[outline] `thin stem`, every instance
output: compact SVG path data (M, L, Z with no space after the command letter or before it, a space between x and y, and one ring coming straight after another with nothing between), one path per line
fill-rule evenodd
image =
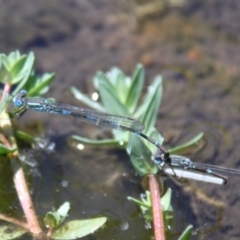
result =
M7 221L11 223L13 223L22 227L28 230L29 230L28 224L20 221L16 219L9 217L3 214L0 214L0 219Z
M18 196L20 202L26 218L27 219L28 227L30 231L33 235L38 235L43 232L42 231L37 219L32 201L29 192L23 170L20 164L17 159L11 159L11 165L14 172L14 182Z
M158 180L157 182L156 176L152 175L149 175L149 186L151 195L152 203L153 222L154 227L155 239L156 240L165 240L164 229L164 225L162 209L161 202L161 196L160 194Z
M51 236L54 229L52 228L54 227L49 227L49 229L47 233L47 236L50 237Z
M0 101L1 102L4 100L6 95L10 93L11 87L12 86L8 83L7 82L4 86L4 87Z

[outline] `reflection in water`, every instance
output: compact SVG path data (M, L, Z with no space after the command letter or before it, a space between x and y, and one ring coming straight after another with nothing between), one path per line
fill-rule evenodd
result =
M185 133L187 133L183 136L181 136L181 139L185 139L189 138L190 132L192 136L194 133L203 132L204 134L204 139L202 143L200 143L200 146L196 146L196 149L191 152L192 153L187 153L192 161L204 163L207 163L215 165L227 166L225 160L228 156L232 146L231 147L232 140L230 135L220 126L216 124L206 123L204 124L200 124L196 126L192 126L190 129L186 129ZM230 166L229 164L228 167Z

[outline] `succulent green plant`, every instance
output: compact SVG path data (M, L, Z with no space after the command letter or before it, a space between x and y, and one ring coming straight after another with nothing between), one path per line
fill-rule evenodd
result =
M13 96L17 94L20 90L24 88L27 92L30 97L39 96L47 92L51 83L54 79L55 75L54 73L46 73L41 76L35 74L34 69L34 62L35 58L33 53L31 51L28 55L22 54L18 51L14 51L8 55L4 54L0 54L0 82L5 86L0 91L3 97L0 103L0 119L6 119L7 115L4 113L4 109L8 108L7 113L12 111L10 102ZM22 140L26 140L28 143L30 140L35 141L32 137L25 133L17 132L15 136L20 136ZM14 150L13 148L11 149L4 144L0 144L0 154L5 154ZM6 94L4 91L5 88L8 88L8 92ZM14 90L10 92L12 87ZM11 113L14 115L14 112Z
M80 100L88 106L96 110L109 113L132 117L140 120L145 126L143 133L153 139L161 145L164 140L163 136L157 131L155 127L163 92L162 79L160 75L156 76L153 81L148 87L145 96L140 96L142 95L145 78L145 71L143 65L137 64L132 77L126 76L119 68L115 67L111 68L106 74L102 72L97 72L93 79L93 84L96 90L100 94L101 103L94 101L75 87L71 87L71 91L76 99ZM113 139L95 140L88 139L74 134L71 138L83 144L100 145L105 145L126 148L131 160L131 161L139 175L144 176L150 174L155 174L158 170L157 166L151 161L152 154L156 151L156 146L144 139L144 143L141 138L135 134L123 131L113 130ZM202 132L200 134L189 142L173 149L169 149L169 153L176 153L197 143L203 136Z

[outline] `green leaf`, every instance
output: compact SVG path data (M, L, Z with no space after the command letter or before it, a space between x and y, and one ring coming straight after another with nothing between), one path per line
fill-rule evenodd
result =
M64 220L67 216L67 214L70 208L70 206L69 202L65 202L63 205L61 205L57 211L48 212L45 217L44 220L45 225L53 228L59 226Z
M131 134L130 136L129 143L127 149L127 151L130 156L131 163L132 163L137 173L141 176L145 176L151 174L156 174L158 171L158 167L151 161L152 154L151 152L147 147L142 141L140 137L135 134Z
M34 138L30 135L22 131L18 131L20 130L16 131L16 133L15 133L17 138L21 139L26 142L28 143L32 143L35 142L35 138Z
M15 95L21 90L26 83L29 78L32 71L33 66L35 57L34 56L33 52L30 52L27 56L24 66L22 71L24 72L24 76L23 77L12 94Z
M140 207L141 211L143 216L146 220L151 221L153 217L152 214L152 204L151 195L149 191L145 191L145 195L142 194L141 197L141 201L137 199L131 197L127 197L127 199L133 202ZM162 209L163 211L168 213L167 219L173 218L173 215L169 215L169 213L173 211L171 204L171 196L172 192L170 187L161 199L161 203ZM166 217L165 214L164 217Z
M40 77L41 76L32 75L29 80L24 87L28 92L28 96L33 97L33 96L37 96L45 94L48 90L49 89L49 85L51 84L55 77L55 73L45 73L44 75ZM31 83L31 87L30 85Z
M66 240L66 239L70 240L73 239L77 239L88 235L93 233L94 232L104 224L107 220L107 218L105 217L100 217L98 218L86 220L77 220L71 221L67 223L55 230L51 236L52 239L57 239L62 240L60 239Z
M8 71L8 73L11 67L11 65L9 61L7 56L4 54L0 54L0 58L1 66L3 65L6 69Z
M106 86L107 84L108 90L109 88L111 92L115 92L115 89L108 77L102 72L100 71L98 71L94 77L93 80L94 87L98 90L99 90L100 85L103 83L105 83Z
M62 217L60 218L65 218L66 217L68 212L70 208L70 203L69 202L65 202L65 203L61 205L57 211L60 215Z
M1 81L5 83L7 82L13 84L20 82L13 94L15 95L22 87L24 85L28 78L32 70L34 60L34 56L32 52L27 55L20 55L19 51L14 51L16 52L11 52L8 56L4 55L5 54L0 55L2 64L0 72Z
M0 239L3 240L15 239L15 238L19 237L27 232L27 230L23 228L15 226L16 225L2 225L4 226L0 226Z
M10 73L12 77L11 85L12 84L14 84L18 82L23 78L25 74L28 74L28 69L24 68L27 57L28 56L24 55L20 57L13 65L12 67L11 65Z
M7 56L9 57L7 57L11 66L20 58L20 52L17 50L12 52Z
M129 114L127 108L121 103L119 99L118 99L113 86L107 81L105 75L98 73L97 75L99 84L98 88L101 98L101 99L106 110L110 113L122 115L129 116Z
M115 93L117 94L118 98L119 99L121 103L125 103L128 95L130 84L130 78L125 76L125 75L119 68L115 67L108 72L107 73L108 78L110 82L111 82L115 89Z
M44 223L46 227L49 227L54 228L58 225L57 222L58 214L53 212L50 212L46 214L44 218Z
M153 217L152 210L152 206L151 195L149 191L146 191L144 195L142 193L141 196L141 201L138 200L130 197L128 197L128 200L132 201L137 205L140 207L143 217L148 221L152 221Z
M147 132L148 137L150 137L153 141L154 139L155 144L157 141L158 145L162 145L164 140L163 136L154 128L152 128L152 130ZM152 153L155 153L157 147L152 143L150 141L144 140L144 142L148 148L149 149L150 149Z
M126 106L132 114L136 107L142 91L144 80L144 75L145 75L144 71L144 67L140 64L138 64L133 75L130 89L128 93L128 96L125 103Z
M13 148L9 148L5 146L0 143L0 155L4 155L15 151L17 149Z
M94 101L86 95L84 94L76 88L75 87L71 87L71 91L75 98L82 102L88 106L99 111L105 112L106 111L104 107L100 104L98 102Z
M165 211L170 211L172 212L173 210L171 205L172 191L169 187L167 191L161 199L161 204L164 212Z
M8 83L10 82L12 78L10 74L8 69L9 65L8 60L5 55L0 55L0 82L4 83Z
M141 104L138 108L134 114L135 117L138 118L143 115L144 115L144 114L147 110L152 101L152 96L153 94L152 89L159 87L157 82L156 87L155 85L156 79L157 81L162 79L161 78L161 76L159 75L155 77L153 83L147 88L149 89L147 93L145 94L144 99ZM160 85L160 89L162 92L162 86L161 87ZM160 81L160 84L162 85L162 82ZM161 92L161 96L162 98L162 94Z
M121 82L124 81L125 77L125 75L122 71L122 70L117 67L112 67L110 70L105 73L105 75L110 83L117 89L118 84L122 85L121 84Z
M202 132L200 133L196 136L187 142L174 148L169 149L169 153L172 154L176 154L190 149L197 146L202 139L203 141L204 133Z
M151 206L151 201L150 203L146 201L143 201L143 198L142 201L139 200L128 196L127 199L130 201L134 202L136 205L141 206L146 208L150 208Z
M145 132L147 133L153 129L151 128L154 128L156 122L158 111L159 111L160 103L162 95L162 80L160 76L159 76L155 78L154 82L150 87L150 95L149 99L146 99L148 103L147 105L148 107L145 112L142 118L142 121L145 126Z
M189 225L184 231L178 239L179 240L189 240L191 238L192 234L193 226L191 225Z

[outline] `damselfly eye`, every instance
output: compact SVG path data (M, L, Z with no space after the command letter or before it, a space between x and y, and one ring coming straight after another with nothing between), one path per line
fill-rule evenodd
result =
M161 157L155 157L153 160L155 164L159 165L159 164L163 163L163 158Z
M17 107L21 107L23 104L22 100L18 99L14 99L13 102L14 100L14 105Z

